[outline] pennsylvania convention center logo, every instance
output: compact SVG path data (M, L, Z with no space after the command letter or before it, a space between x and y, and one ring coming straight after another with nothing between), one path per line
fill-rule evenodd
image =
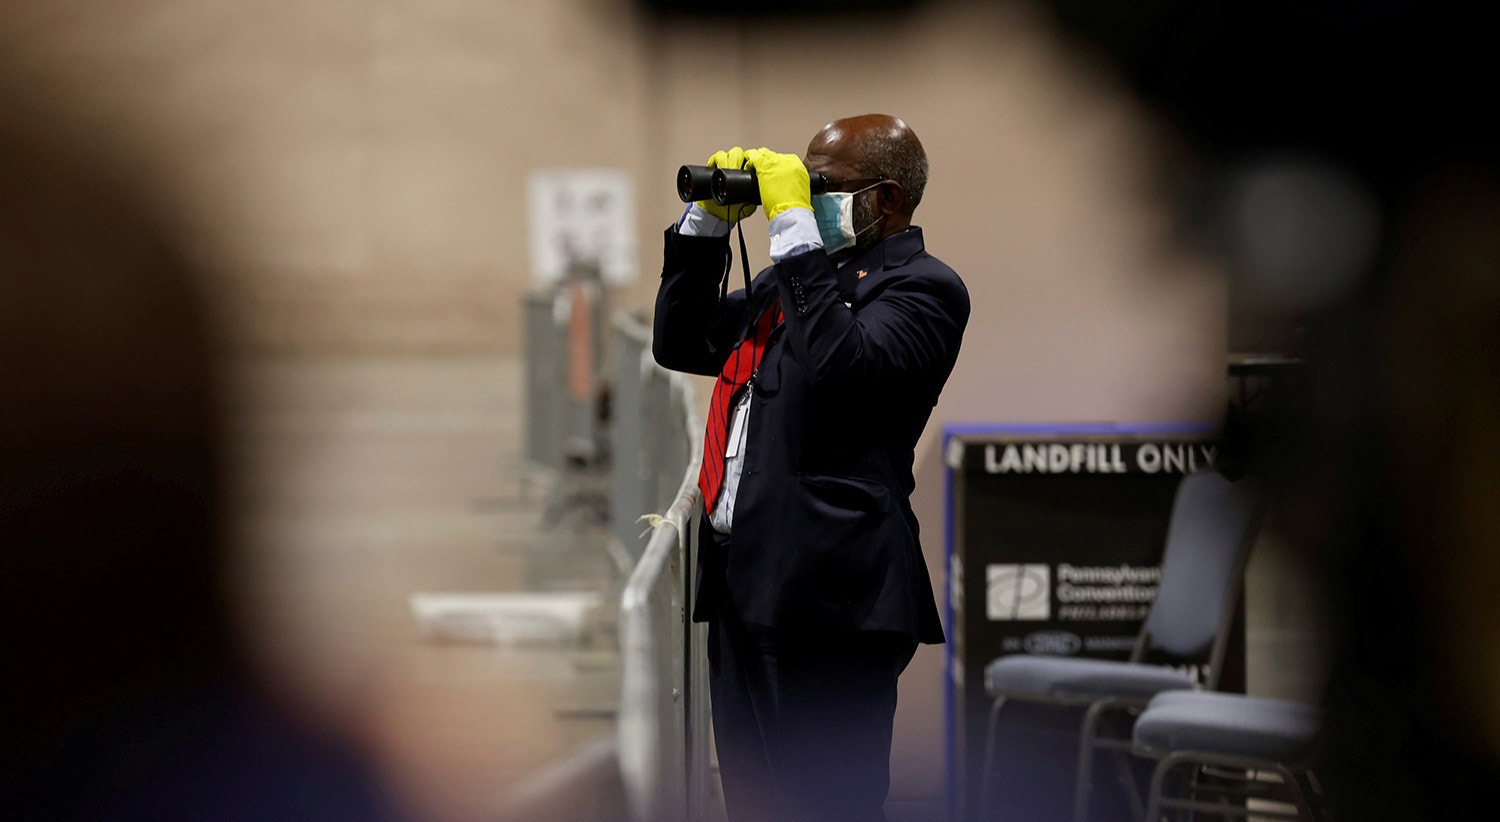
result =
M986 569L987 585L986 611L989 621L1004 621L1048 620L1051 615L1051 571L1048 563L1036 564L989 564Z

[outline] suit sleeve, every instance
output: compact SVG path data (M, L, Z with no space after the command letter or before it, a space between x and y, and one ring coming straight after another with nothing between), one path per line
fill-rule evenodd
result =
M777 269L783 305L795 307L786 313L787 340L817 382L848 380L873 381L948 368L955 357L970 310L968 294L957 275L937 261L900 276L857 313L853 311L838 298L836 272L824 253L816 251L787 258Z
M735 341L736 331L734 320L739 314L746 298L743 290L734 291L721 305L719 297L719 285L730 256L728 237L687 237L670 228L666 231L662 277L656 300L653 327L652 352L657 363L670 370L712 376L720 372Z

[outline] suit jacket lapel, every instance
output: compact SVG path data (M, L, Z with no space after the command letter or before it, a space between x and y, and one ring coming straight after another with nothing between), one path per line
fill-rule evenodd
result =
M905 266L919 253L925 249L920 228L913 227L890 237L844 266L841 271L848 271L853 285L850 296L845 299L857 308L869 300L869 296L888 271Z

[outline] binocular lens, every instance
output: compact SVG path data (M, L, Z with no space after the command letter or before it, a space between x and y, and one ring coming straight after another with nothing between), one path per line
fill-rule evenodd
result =
M712 181L714 169L708 166L698 165L682 165L679 170L677 178L677 188L680 199L684 202L692 202L712 199Z
M680 200L684 202L711 200L720 205L745 204L761 204L757 176L753 169L721 169L698 165L682 165L679 170L677 178L677 188ZM827 190L827 178L819 172L809 172L810 194L821 194Z
M760 204L760 195L757 176L754 170L716 169L712 177L712 193L714 201L720 205L743 204Z

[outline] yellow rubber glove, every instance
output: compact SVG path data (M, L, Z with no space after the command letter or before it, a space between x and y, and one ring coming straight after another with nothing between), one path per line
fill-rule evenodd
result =
M712 200L712 199L696 201L697 205L715 216L732 224L755 213L757 207L753 204L742 204L722 206ZM727 151L719 151L712 155L706 163L710 168L741 169L745 158L745 152L737 146Z
M808 170L797 155L776 153L764 148L746 150L745 155L749 165L756 170L762 203L770 220L792 208L812 209Z

